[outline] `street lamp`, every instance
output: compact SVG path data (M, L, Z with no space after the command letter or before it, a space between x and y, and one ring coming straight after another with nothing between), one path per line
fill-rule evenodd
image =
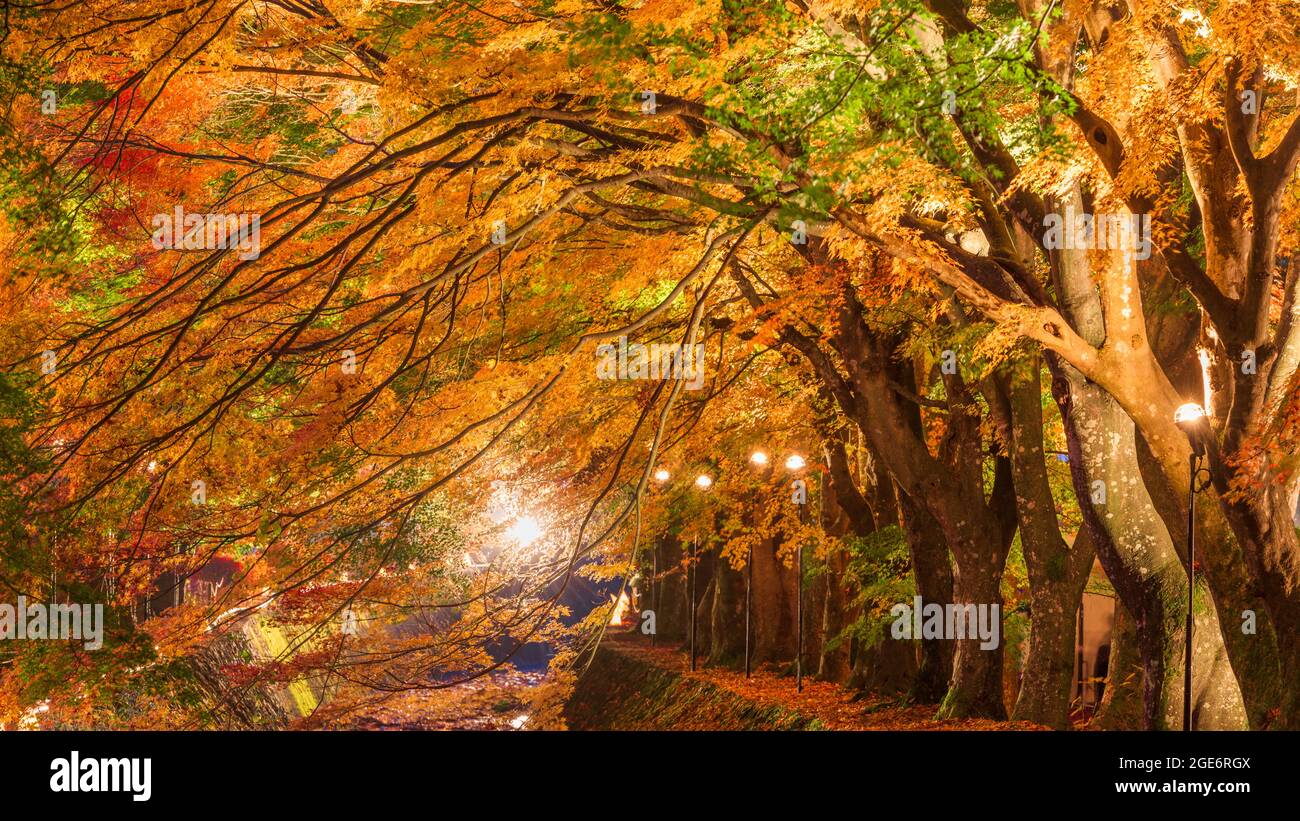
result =
M744 662L746 679L751 676L751 620L753 569L753 546L751 542L747 552L745 603L745 613ZM750 462L755 466L761 468L767 467L770 461L767 453L761 450L755 450L750 457Z
M1191 731L1192 701L1191 693L1192 681L1194 569L1195 555L1195 503L1197 474L1201 471L1205 453L1205 435L1209 432L1207 415L1203 407L1196 403L1186 403L1177 408L1174 417L1175 424L1187 435L1192 449L1189 458L1189 494L1187 524L1187 568L1188 594L1185 631L1185 651L1183 731Z
M797 623L796 687L797 692L802 692L803 630L803 621L802 617L803 603L803 545L799 544L796 553L797 558L796 575L797 601L796 615ZM806 465L805 459L798 454L792 454L785 460L785 466L788 471L795 472L801 471ZM807 503L807 492L805 486L803 500L800 509L800 524L805 522Z
M1199 404L1194 402L1188 402L1178 407L1175 412L1174 421L1189 437L1192 441L1193 449L1204 453L1204 444L1198 434L1204 430L1204 422L1207 418L1206 410Z
M657 538L654 546L652 562L652 572L648 590L651 609L657 619L660 611L658 600L660 593L660 587L658 577L658 563L660 544ZM662 485L668 481L671 475L667 469L661 467L654 472L653 476L656 482ZM650 633L650 644L652 648L656 646L657 632L657 624L656 629Z
M697 584L698 570L697 566L698 546L698 535L692 539L691 555L689 567L690 579L689 587L690 635L689 639L690 649L690 669L693 673L696 669L697 663ZM696 477L694 484L700 491L707 491L713 484L713 479L707 474L701 474Z

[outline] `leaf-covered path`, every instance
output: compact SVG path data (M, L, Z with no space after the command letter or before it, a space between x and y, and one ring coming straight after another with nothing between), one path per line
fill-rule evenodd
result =
M621 634L607 634L602 648L673 673L685 679L706 682L762 707L776 707L814 719L827 729L842 730L1042 730L1047 728L1028 722L1002 722L983 719L935 719L936 705L910 704L860 694L836 684L804 676L803 692L796 692L794 676L767 669L756 669L748 679L740 672L728 669L703 667L703 659L698 660L696 672L689 671L689 657L674 645L650 647L644 636ZM716 727L677 724L674 729L708 730Z

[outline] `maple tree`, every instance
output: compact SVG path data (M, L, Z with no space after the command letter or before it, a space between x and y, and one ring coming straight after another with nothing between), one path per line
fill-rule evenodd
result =
M1300 412L1297 270L1296 3L753 1L331 3L314 0L92 0L14 10L3 29L6 272L0 337L5 587L16 594L110 604L110 641L97 653L55 645L19 649L0 693L6 722L43 698L61 722L110 726L221 724L259 682L321 681L330 694L312 720L350 715L381 694L486 676L534 641L560 648L552 668L580 672L610 619L607 608L571 613L566 593L646 571L658 543L664 640L681 638L686 609L697 608L712 662L735 664L744 570L753 563L757 657L788 663L799 588L810 592L812 673L870 688L902 669L912 695L952 718L1007 718L1068 727L1076 609L1096 557L1115 589L1140 682L1134 715L1121 715L1119 677L1111 688L1116 726L1179 727L1183 669L1189 441L1173 420L1183 402L1212 400L1211 482L1199 507L1194 686L1199 727L1300 727L1300 546L1293 521ZM1020 686L1006 680L1007 659L971 638L920 641L917 657L870 638L885 601L905 587L931 602L1028 606L1030 629ZM703 382L601 378L602 347L623 339L704 348ZM1150 252L1057 242L1050 217L1074 212L1149 217ZM183 247L184 214L257 215L257 247ZM754 447L808 454L817 516L801 522L782 473L747 464ZM288 636L269 661L230 663L220 643L266 612ZM185 597L197 575L222 560L219 594ZM683 581L697 539L704 594L688 601ZM542 539L509 538L510 520L539 517ZM708 494L688 484L701 471L716 479ZM800 549L814 570L793 577ZM209 676L196 659L226 658Z

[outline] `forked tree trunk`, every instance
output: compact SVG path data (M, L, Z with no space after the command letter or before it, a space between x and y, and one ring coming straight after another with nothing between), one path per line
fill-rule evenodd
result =
M1143 728L1150 729L1181 728L1186 571L1141 477L1134 424L1111 397L1063 364L1054 388L1065 423L1073 483L1085 521L1107 575L1134 623L1134 631L1143 665ZM1241 699L1239 689L1212 674L1218 656L1225 652L1220 631L1203 629L1195 632L1193 689L1197 699L1222 705ZM1209 713L1217 721L1240 715L1221 728L1235 728L1244 725L1244 708L1236 711L1220 707ZM1202 607L1214 608L1207 596Z
M932 455L921 431L916 404L905 401L895 390L896 384L915 394L916 385L908 383L909 369L894 361L898 340L889 342L867 335L854 295L845 293L846 313L842 318L840 343L863 406L857 420L874 450L893 473L905 495L933 517L954 559L953 601L956 606L996 609L1001 633L1001 577L1015 522L1005 523L996 513L1011 491L1007 460L1000 460L991 500L986 501L983 480L984 456L979 428L980 420L959 407L966 390L956 375L950 375L946 387L951 404L946 433L938 456ZM1002 690L1002 646L980 650L980 639L955 639L952 676L938 712L939 717L1006 719Z

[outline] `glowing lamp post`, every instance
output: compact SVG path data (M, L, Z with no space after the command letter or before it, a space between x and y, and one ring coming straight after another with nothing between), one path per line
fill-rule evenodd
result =
M1195 454L1199 456L1204 454L1204 442L1201 435L1207 430L1207 414L1203 407L1199 404L1193 402L1180 405L1175 412L1174 421L1188 436Z
M648 592L651 609L657 619L660 610L657 598L660 594L658 579L658 563L660 540L655 541L652 558L652 570ZM667 469L659 468L654 472L653 477L658 484L663 485L670 479L671 475ZM656 646L657 629L650 632L650 644L652 648Z
M746 679L751 676L751 613L753 570L753 547L751 542L748 552L746 570L745 609L744 665ZM755 450L750 457L750 463L759 468L766 468L770 461L767 453L761 450Z
M1189 460L1189 494L1187 524L1187 603L1185 633L1185 663L1184 680L1183 731L1192 730L1192 695L1193 610L1195 546L1195 502L1197 477L1202 468L1205 452L1205 436L1209 433L1208 419L1204 408L1196 403L1187 403L1176 409L1174 417L1175 424L1187 435L1191 448Z
M689 569L690 575L689 583L690 627L689 643L690 647L690 671L695 672L697 665L697 581L698 571L697 566L698 544L698 535L692 539ZM707 474L701 474L696 477L694 484L698 490L708 491L713 484L713 479Z
M801 543L796 552L796 577L797 599L796 616L797 626L796 673L796 692L802 692L802 667L804 640L802 610L803 612L803 546ZM805 459L797 454L792 454L785 460L785 466L788 471L796 473L804 469L806 465ZM804 523L806 519L807 498L805 489L805 494L800 507L800 523Z

